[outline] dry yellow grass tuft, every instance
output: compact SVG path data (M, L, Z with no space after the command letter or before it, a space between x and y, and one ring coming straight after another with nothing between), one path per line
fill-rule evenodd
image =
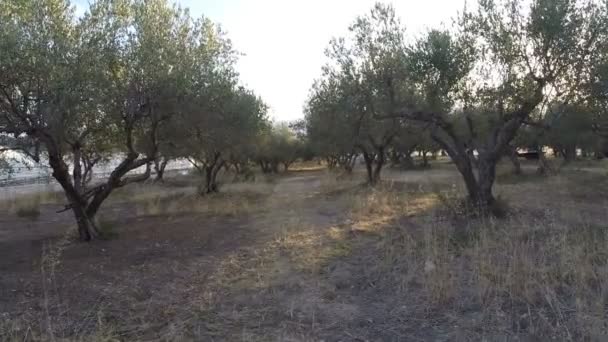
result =
M3 198L0 202L0 209L14 215L35 220L40 216L40 207L41 205L62 203L63 196L60 192L50 191L52 190L43 191L32 193L23 194L15 193L7 193L3 194Z
M150 216L186 214L204 214L224 216L235 216L247 214L263 210L266 198L272 191L273 185L266 182L251 182L228 184L222 188L221 192L204 196L197 194L196 187L170 188L157 185L150 185L146 187L136 187L129 189L129 193L122 193L118 198L119 202L128 199L129 204L134 202L137 216Z
M288 257L295 270L313 274L318 274L331 260L350 254L351 250L350 242L346 239L346 235L344 229L337 227L331 227L327 233L312 229L295 230L277 237L272 246L280 253Z
M499 220L490 218L460 219L448 215L451 211L442 209L446 201L456 198L446 195L440 203L436 194L393 192L389 188L356 194L353 207L352 224L354 230L375 233L359 240L353 250L366 250L364 260L371 260L360 267L369 271L376 287L397 290L403 300L412 301L411 294L416 293L415 304L430 310L440 310L462 329L476 338L499 338L492 333L503 331L530 336L542 336L562 340L599 340L606 334L605 321L605 309L608 304L608 227L603 224L598 225L598 212L591 219L583 213L594 208L593 202L586 208L584 204L565 201L557 203L553 200L570 194L562 192L564 186L551 189L544 186L543 200L529 201L527 206L515 206L516 210L505 219ZM539 187L537 183L510 185L504 193L511 194L515 187L521 195ZM569 180L557 177L546 181L564 184ZM604 214L604 222L608 222L608 217Z
M191 188L179 188L172 192L152 187L128 195L141 216L204 214L241 217L245 220L228 219L218 235L196 240L209 245L186 245L177 262L164 262L180 246L177 240L153 263L136 276L145 277L151 273L175 267L177 276L162 280L172 287L169 298L159 296L164 309L153 317L147 312L129 312L146 318L132 321L141 331L105 320L102 306L94 310L99 322L88 327L86 339L110 341L133 331L136 337L158 319L161 339L168 340L341 340L499 340L603 341L608 334L605 322L608 303L608 217L605 209L608 199L599 189L608 189L608 180L565 171L551 178L513 179L500 183L496 190L511 206L506 219L459 215L457 209L462 193L440 169L441 184L417 183L425 176L422 171L414 175L415 182L385 182L373 189L361 186L357 179L337 179L335 174L286 178L273 183L247 183L226 185L223 193L199 198ZM23 329L44 330L44 321L34 328L14 320L0 323L0 336L24 337ZM225 226L239 232L224 240ZM52 273L52 263L45 262L44 273ZM17 334L2 333L1 330L21 329ZM58 259L48 252L48 260ZM146 253L162 247L160 243Z
M351 218L354 223L352 226L352 230L366 231L370 232L380 230L384 228L395 220L405 217L425 214L434 209L439 202L438 196L433 193L418 191L404 191L393 188L393 184L389 184L373 188L365 189L348 195L346 199L351 204Z

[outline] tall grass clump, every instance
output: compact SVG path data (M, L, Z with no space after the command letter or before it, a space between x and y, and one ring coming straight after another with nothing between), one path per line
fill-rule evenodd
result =
M49 191L41 191L29 194L7 194L4 200L0 200L0 210L4 210L10 214L23 218L34 220L38 219L41 213L41 206L48 204L56 204L61 202L62 198L60 193Z

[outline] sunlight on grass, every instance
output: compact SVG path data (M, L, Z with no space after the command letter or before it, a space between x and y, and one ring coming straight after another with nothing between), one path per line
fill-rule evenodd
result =
M313 230L300 231L287 234L276 239L274 245L281 253L287 255L297 270L313 273L318 273L327 263L335 258L345 256L349 254L351 250L351 246L345 238L345 234L343 230L335 227L332 227L327 235L321 232Z
M382 228L393 221L402 217L419 215L429 211L436 207L439 201L436 195L432 193L410 193L384 189L372 189L360 194L355 194L352 199L351 219L353 222L353 230L372 232Z
M251 184L235 185L224 192L202 196L198 195L193 189L171 191L153 190L148 190L136 193L131 198L131 202L135 204L136 212L138 216L153 216L166 215L170 216L187 213L191 213L206 214L224 216L236 216L256 212L263 208L265 204L265 198L270 194L272 187L267 184Z

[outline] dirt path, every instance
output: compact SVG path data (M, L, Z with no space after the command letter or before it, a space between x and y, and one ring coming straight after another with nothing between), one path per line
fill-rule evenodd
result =
M75 242L62 242L67 228L71 226L70 214L56 215L54 205L43 206L40 218L35 222L5 214L0 224L0 314L9 317L15 329L30 329L46 332L51 324L55 336L78 337L98 330L99 322L104 321L118 336L147 339L161 338L178 340L185 336L221 336L229 331L199 331L193 334L192 329L201 329L202 323L193 324L192 301L202 301L208 295L236 295L229 284L218 284L231 262L243 263L236 268L250 266L262 269L261 265L246 265L250 261L269 257L267 250L289 230L299 227L314 227L323 231L344 218L344 207L321 194L321 183L318 173L299 173L291 176L279 178L273 186L272 192L259 202L259 212L233 217L215 217L207 215L166 215L141 217L118 207L110 206L104 209L115 217L113 223L119 235L117 239L86 244ZM207 302L224 309L223 299L214 299ZM286 256L271 262L277 265L290 262ZM198 308L206 314L209 308Z
M335 199L324 195L319 173L311 173L282 179L275 185L266 205L268 209L262 217L258 217L254 225L261 226L267 224L275 231L281 232L280 226L286 221L295 217L301 220L304 220L303 224L322 228L337 222L344 217L344 207L337 204Z

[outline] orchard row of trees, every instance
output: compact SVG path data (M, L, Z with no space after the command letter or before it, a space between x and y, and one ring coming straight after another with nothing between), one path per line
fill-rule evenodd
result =
M205 18L192 18L187 11L164 0L97 0L77 19L67 0L0 1L0 152L15 150L36 162L48 163L77 220L81 239L90 240L97 235L95 216L103 202L117 188L149 178L154 168L160 180L170 160L187 159L202 177L201 194L218 191L217 174L230 167L239 175L247 175L250 165L257 163L264 172L277 172L299 158L322 157L331 165L352 170L358 157L364 161L369 184L378 183L382 169L389 162L411 166L413 150L425 157L440 150L447 153L464 179L470 202L484 211L495 202L492 190L498 161L521 147L537 149L548 144L570 161L578 148L597 154L605 151L603 143L608 136L608 4L599 0L479 0L475 6L464 10L455 20L454 28L431 30L419 37L408 36L392 7L377 3L370 13L354 20L346 37L333 39L327 50L328 63L313 86L305 108L306 119L292 127L269 123L266 104L252 91L242 86L235 68L239 54L219 26ZM116 157L121 160L106 179L92 179L95 166Z
M419 37L409 37L392 7L377 3L370 13L355 20L346 37L333 39L326 51L328 61L320 77L313 85L306 108L306 131L318 152L349 170L356 155L363 155L370 184L376 183L387 158L409 157L414 150L430 151L441 149L449 155L463 178L470 202L486 211L494 202L492 190L498 161L506 155L513 156L516 148L550 146L570 160L577 148L600 153L607 134L608 56L608 11L607 2L588 0L479 0L473 8L466 8L455 20L452 29L434 29Z
M267 105L250 90L240 86L235 66L238 55L220 27L206 18L194 19L184 10L163 0L100 0L91 3L88 11L77 19L67 0L44 0L12 1L0 1L0 134L3 144L1 152L14 149L36 162L47 162L55 178L65 192L68 202L67 210L73 210L81 239L90 240L98 235L95 216L102 204L116 188L147 179L155 167L158 178L162 178L166 165L173 159L186 158L203 177L202 193L218 191L216 176L221 169L230 166L241 172L252 159L258 161L267 172L278 171L279 163L287 167L294 159L295 135L283 127L273 127L267 117ZM91 181L94 167L105 161L117 158L121 160L107 178ZM135 173L130 171L143 168L145 172Z

